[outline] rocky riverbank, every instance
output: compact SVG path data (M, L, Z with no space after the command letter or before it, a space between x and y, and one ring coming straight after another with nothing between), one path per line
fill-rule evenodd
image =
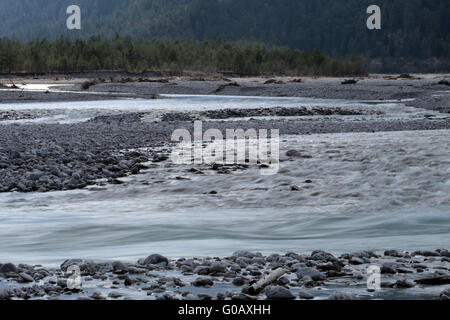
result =
M166 121L160 122L144 121L146 113L129 113L127 114L101 116L86 122L69 124L0 125L0 192L41 192L77 189L91 185L108 183L121 183L118 179L133 174L138 174L149 162L158 163L169 160L170 151L170 137L174 130L184 128L193 131L193 121L181 121L177 113L173 116L165 113ZM206 120L203 124L203 129L216 128L222 131L233 128L280 129L280 133L293 135L300 134L353 132L369 132L415 130L429 130L450 129L450 119L424 120L374 120L344 121L337 119L322 119L312 120L290 119L269 120L259 119L228 121ZM235 113L211 112L211 117L232 117ZM251 110L246 111L240 110L240 116L253 114Z
M322 251L315 251L310 254L289 253L264 256L256 252L239 251L226 258L210 257L170 259L158 254L153 254L134 263L116 261L110 262L97 262L79 259L70 259L65 261L58 267L6 263L0 264L0 300L15 299L109 300L136 299L163 300L276 300L280 299L293 300L359 300L382 299L413 299L450 300L450 252L444 248L433 251L404 252L395 250L388 250L383 253L367 251L344 254L338 256ZM367 287L368 267L378 268L381 273L380 288ZM68 270L72 266L77 266L80 271L80 278L74 277ZM72 286L71 279L81 279L81 286Z

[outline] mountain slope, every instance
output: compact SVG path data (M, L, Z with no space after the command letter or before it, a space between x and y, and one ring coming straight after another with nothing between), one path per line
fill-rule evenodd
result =
M382 11L382 30L370 31L366 28L366 10L373 0L348 0L344 1L326 0L63 0L59 1L45 0L1 0L0 5L0 36L26 40L38 37L55 38L61 35L86 38L97 33L110 38L116 35L147 38L193 38L218 37L235 40L257 40L311 51L317 49L336 57L357 53L361 53L370 58L391 59L425 59L438 58L447 62L450 55L450 28L447 20L450 12L450 0L376 0ZM69 4L79 4L82 10L82 31L67 31L65 27L66 9Z

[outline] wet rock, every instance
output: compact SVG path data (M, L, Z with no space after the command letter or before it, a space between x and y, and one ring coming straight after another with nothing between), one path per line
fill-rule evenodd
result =
M367 263L367 261L362 259L363 258L356 257L352 257L349 261L350 264L353 265L361 265L365 263Z
M112 264L113 272L117 274L123 274L128 272L128 266L127 266L123 263L119 261L114 261Z
M311 294L305 291L300 291L298 294L300 299L309 300L315 299L313 298L315 297Z
M67 279L62 278L58 278L56 282L57 286L59 286L61 288L66 288L67 286Z
M410 281L409 281L406 279L401 279L403 280L398 280L394 285L395 288L404 289L411 288L415 286L415 284Z
M450 252L446 249L438 249L437 252L443 257L450 257Z
M94 262L89 260L75 259L70 259L66 260L61 264L60 269L65 272L67 272L67 269L72 266L77 266L79 267L81 272L86 275L94 275L97 270L97 266Z
M236 259L236 264L240 266L241 268L245 268L247 266L251 263L251 260L248 258L244 257L240 257Z
M242 286L246 284L247 283L247 279L242 277L237 277L233 279L232 284L236 286Z
M194 269L194 273L200 275L208 275L212 272L211 271L210 267L206 266L198 266L198 267Z
M162 267L166 267L169 263L169 260L165 257L159 254L152 254L144 260L144 265L154 265Z
M442 292L441 291L440 298L442 300L450 301L450 289L447 289ZM1 298L1 293L0 295L0 300Z
M9 300L11 296L11 292L8 289L4 288L0 288L0 301L3 300Z
M240 258L240 257L247 258L251 259L257 257L262 257L262 254L260 253L256 253L248 251L237 251L233 253L233 257Z
M92 299L97 300L106 300L106 299L100 292L96 291L97 292L94 292L91 296Z
M450 284L450 275L434 274L429 274L420 279L415 280L415 282L419 284L426 285L434 286Z
M214 283L211 278L204 277L200 277L196 279L192 282L192 284L193 286L198 287L209 287L214 285Z
M18 275L21 277L21 281L24 282L34 282L34 281L33 277L28 274L24 272L23 272Z
M279 286L269 286L264 289L264 293L269 300L293 300L296 298L289 289Z
M396 274L397 272L397 264L387 262L389 263L384 263L381 268L381 273L384 274Z
M441 255L437 252L433 251L416 251L411 255L416 256L433 257L437 257Z
M215 262L211 264L210 269L212 274L216 274L225 273L227 270L226 264L222 262Z
M388 250L384 252L384 256L397 257L403 257L403 254L399 252L396 250Z
M313 268L307 267L305 268L301 268L296 271L296 274L299 280L302 280L306 278L306 277L310 277L312 280L317 281L321 281L326 279L326 275L321 272Z
M12 272L15 273L18 271L16 266L12 263L6 263L2 265L1 265L0 269L0 273L4 273L4 274Z
M356 298L353 295L341 292L336 292L329 296L327 300L336 300L340 301L349 300L353 300Z
M326 262L330 262L336 267L332 270L341 270L344 265L340 260L330 253L323 251L313 251L311 255L310 259L315 261Z
M117 299L122 297L123 295L123 294L117 291L113 291L109 293L108 297L113 299Z

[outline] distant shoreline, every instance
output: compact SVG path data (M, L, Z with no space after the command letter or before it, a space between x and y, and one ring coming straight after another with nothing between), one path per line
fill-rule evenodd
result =
M408 75L376 74L364 77L263 77L227 78L219 74L193 74L186 76L160 76L156 74L141 74L137 77L127 73L77 73L63 77L55 75L37 77L17 77L0 76L0 83L7 84L50 84L67 92L25 92L5 90L0 89L0 103L66 101L99 100L122 98L136 98L151 99L160 94L213 95L293 97L303 97L329 99L389 101L401 102L409 106L435 110L445 113L450 113L449 97L447 93L450 89L448 82L450 78L450 74L414 74ZM81 88L84 82L92 82L85 91ZM355 80L355 84L341 84L347 80Z

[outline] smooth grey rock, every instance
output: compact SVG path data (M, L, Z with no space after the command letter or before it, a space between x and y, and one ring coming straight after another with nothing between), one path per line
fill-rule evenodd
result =
M227 271L226 264L222 262L213 262L210 266L211 273L225 273Z
M403 257L403 254L399 252L396 250L388 250L384 252L384 256L397 257Z
M297 270L296 274L299 280L301 280L305 278L306 277L310 277L312 280L317 281L325 280L326 278L325 274L313 268L307 267L305 268L301 268Z
M264 289L265 296L266 294L267 299L272 300L293 300L296 298L289 289L279 286L269 286Z
M11 273L9 272L17 273L17 267L12 263L4 263L6 264L1 265L0 269L0 273Z
M114 261L112 264L113 271L116 273L127 273L129 269L128 266L123 263L119 261Z
M396 288L403 289L412 288L416 285L410 281L409 281L406 279L402 279L397 281L394 286Z
M310 300L314 299L314 296L311 294L307 292L302 290L302 291L299 292L299 297L302 299L306 300Z
M110 298L117 299L122 297L123 295L123 294L117 291L113 291L109 293L108 296Z
M19 275L21 278L23 282L34 282L33 276L32 278L29 274L28 274L24 272L20 273Z
M436 257L441 255L438 252L434 251L416 251L411 255L416 256L432 257Z
M169 260L165 257L159 254L152 254L145 259L144 262L145 265L154 265L162 267L166 267L169 263Z
M236 286L242 286L246 284L247 283L247 279L242 277L237 277L233 279L232 284Z
M203 277L199 277L193 281L192 284L193 286L198 287L207 287L215 285L211 278Z
M441 300L450 301L450 289L448 289L444 290L442 293L441 291L440 298Z
M398 267L396 263L392 263L388 262L386 263L384 263L381 268L381 273L384 274L396 274L397 272L397 267Z
M233 253L233 256L238 258L241 257L247 258L251 259L257 257L262 257L262 254L258 252L257 253L248 251L240 250L242 251L237 251Z
M353 300L355 299L354 295L349 294L341 292L336 292L327 298L327 300L337 300L341 301L348 300Z
M0 288L0 300L9 300L9 299L11 296L11 294L9 290L5 288Z

